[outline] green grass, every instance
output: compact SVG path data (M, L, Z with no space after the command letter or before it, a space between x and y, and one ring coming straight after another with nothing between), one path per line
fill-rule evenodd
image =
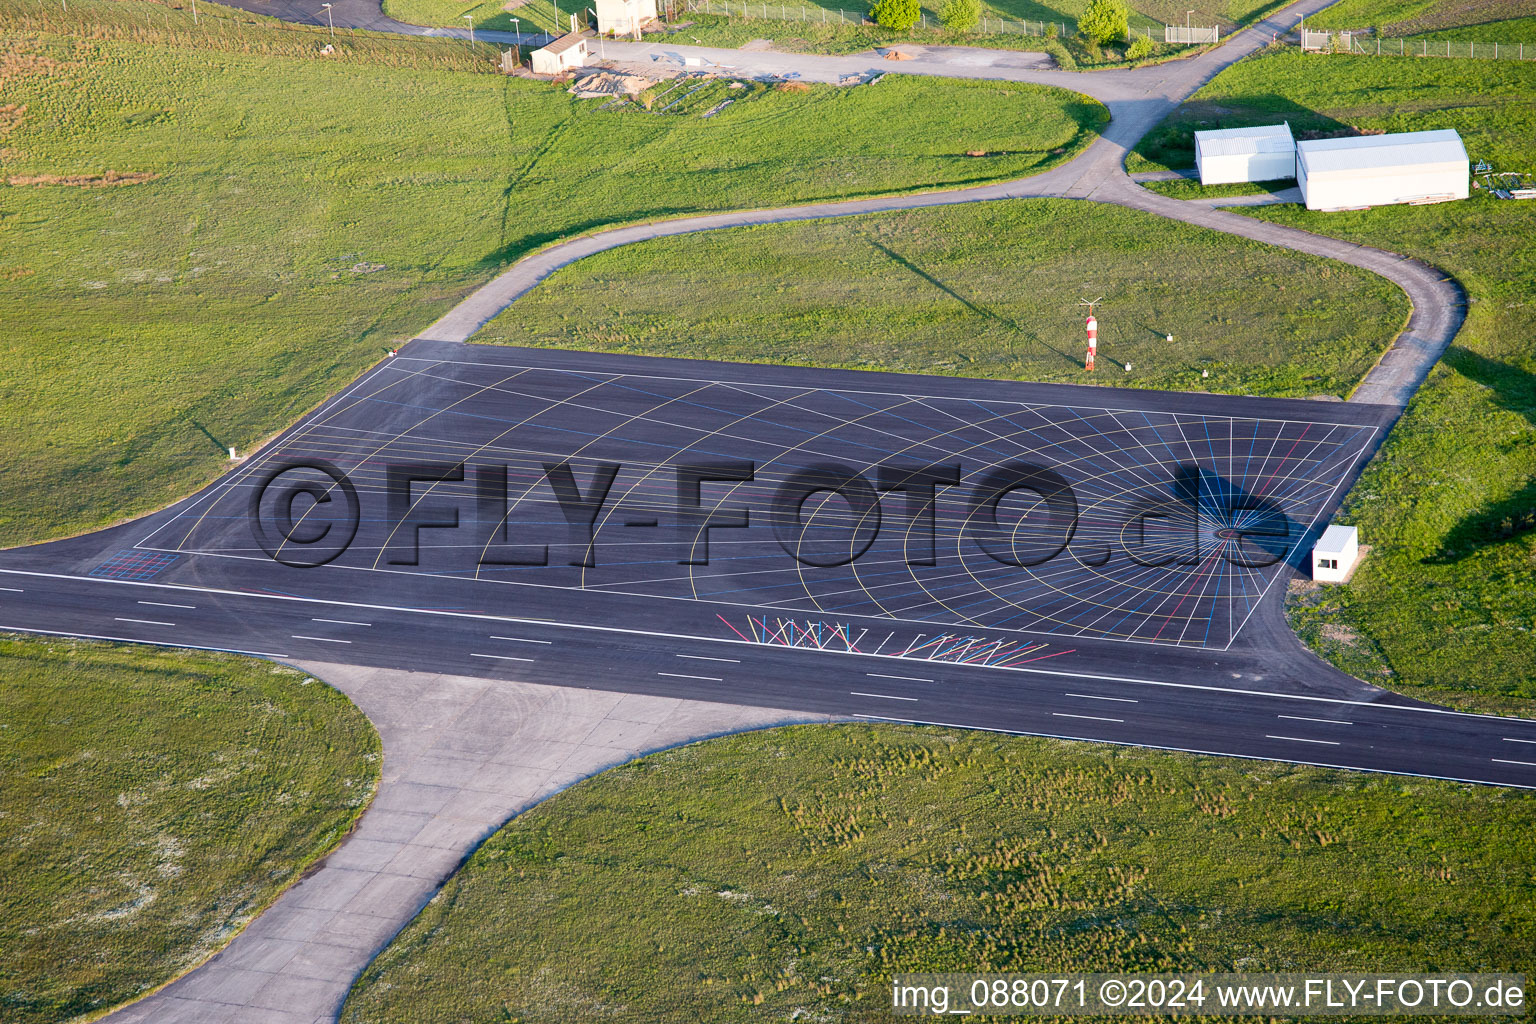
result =
M1532 170L1530 139L1536 134L1536 61L1431 60L1393 57L1347 58L1303 54L1294 48L1278 46L1232 66L1199 91L1137 145L1125 164L1130 172L1194 167L1193 132L1198 129L1235 127L1288 121L1300 139L1310 132L1335 132L1350 129L1397 131L1455 128L1461 135L1471 156L1514 170Z
M1426 208L1394 207L1360 213L1323 215L1292 207L1269 208L1252 214L1417 256L1453 274L1469 292L1468 322L1344 505L1342 520L1359 526L1362 542L1375 547L1349 586L1301 590L1291 601L1292 621L1305 640L1349 672L1414 696L1471 709L1536 714L1536 387L1536 310L1529 281L1536 275L1536 211L1531 204L1475 198L1466 202Z
M1375 28L1386 36L1464 39L1493 42L1536 42L1536 0L1341 0L1306 20L1314 28L1358 29Z
M485 327L475 341L711 359L896 370L908 372L1278 395L1346 394L1407 320L1407 300L1394 286L1363 271L1121 208L1063 200L1018 200L715 232L658 240L596 255L562 270ZM1091 377L1083 372L1084 338L1080 297L1109 296L1100 310L1100 370Z
M1517 791L1033 739L907 727L848 725L798 727L730 737L656 754L598 776L527 812L492 837L364 973L343 1009L343 1024L455 1024L460 1021L572 1022L891 1021L888 981L892 973L936 971L1527 971L1536 950L1536 900L1532 900L1536 796Z
M1259 182L1234 183L1203 186L1195 179L1178 179L1174 180L1141 182L1142 187L1158 194L1185 200L1194 199L1223 198L1277 193L1297 187L1294 178Z
M1350 586L1297 589L1291 600L1292 621L1305 640L1349 672L1415 696L1460 707L1530 713L1536 710L1536 387L1536 307L1530 282L1536 277L1536 203L1489 200L1476 191L1470 201L1426 207L1391 207L1356 213L1317 213L1292 205L1250 209L1250 215L1415 256L1453 275L1469 293L1466 325L1347 500L1341 518L1360 527L1362 542L1374 548ZM1535 66L1508 62L1309 58L1290 51L1258 55L1223 72L1142 144L1144 165L1189 166L1188 132L1195 125L1263 123L1282 113L1297 127L1325 127L1330 123L1404 130L1456 127L1472 152L1507 170L1536 170Z
M223 655L0 635L0 937L0 1017L10 1024L48 1024L100 1012L170 980L217 951L346 834L374 792L379 775L380 741L363 715L340 693L295 670Z
M711 118L602 111L603 100L576 100L562 89L517 78L355 62L18 32L0 35L4 102L26 110L0 119L0 179L134 173L156 176L145 183L107 187L0 187L0 322L5 322L0 398L8 414L0 446L0 545L91 529L181 497L226 469L225 446L245 452L352 379L392 344L417 332L472 288L515 259L559 239L620 222L965 184L1028 175L1070 158L1094 137L1106 111L1084 96L1039 87L893 76L873 87L762 90ZM976 161L963 153L977 146L1008 155Z

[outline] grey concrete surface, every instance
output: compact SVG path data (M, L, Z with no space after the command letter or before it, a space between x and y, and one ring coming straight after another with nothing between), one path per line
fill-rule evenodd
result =
M826 716L701 701L325 663L300 663L298 667L344 691L377 726L385 747L380 789L353 834L314 871L282 896L211 960L160 991L104 1018L114 1024L316 1024L335 1020L353 980L406 923L412 919L473 849L511 817L587 776L651 751L706 737L794 722L827 721Z

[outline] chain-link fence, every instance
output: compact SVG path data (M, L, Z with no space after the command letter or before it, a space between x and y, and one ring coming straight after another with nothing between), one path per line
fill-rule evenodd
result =
M1346 31L1303 29L1301 33L1301 47L1308 52L1337 53L1380 56L1406 56L1476 59L1504 59L1519 60L1536 59L1536 44L1478 41L1436 40L1421 38L1383 38L1366 31Z
M692 12L738 18L859 25L872 21L868 6L833 8L782 3L722 0L694 0L687 6ZM1076 23L1060 21L1013 20L984 14L973 31L983 34L1014 34L1038 37L1066 36L1076 31ZM918 28L942 28L936 17L925 11L920 16Z

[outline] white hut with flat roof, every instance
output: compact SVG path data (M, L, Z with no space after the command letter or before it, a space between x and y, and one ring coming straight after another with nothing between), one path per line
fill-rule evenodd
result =
M1358 533L1356 527L1330 524L1314 546L1312 560L1314 580L1320 582L1346 582L1359 558Z
M1296 175L1296 145L1288 123L1276 125L1195 131L1196 163L1202 185L1293 179Z

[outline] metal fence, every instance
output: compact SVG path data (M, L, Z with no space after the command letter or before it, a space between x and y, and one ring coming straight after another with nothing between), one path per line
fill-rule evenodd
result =
M1214 44L1218 42L1220 32L1218 26L1203 27L1195 26L1178 26L1164 25L1164 43L1195 45Z
M1440 40L1377 37L1368 32L1315 30L1303 28L1301 32L1301 49L1311 52L1341 53L1363 55L1432 57L1475 59L1508 59L1517 60L1536 59L1536 44Z
M741 18L857 25L872 21L867 7L854 7L837 9L781 3L721 0L695 0L687 6L692 12ZM974 31L984 34L1013 34L1043 37L1050 36L1054 25L1056 34L1065 37L1077 29L1074 23L1025 20L1019 21L988 16L982 16ZM920 15L919 28L939 28L942 24L925 11Z

